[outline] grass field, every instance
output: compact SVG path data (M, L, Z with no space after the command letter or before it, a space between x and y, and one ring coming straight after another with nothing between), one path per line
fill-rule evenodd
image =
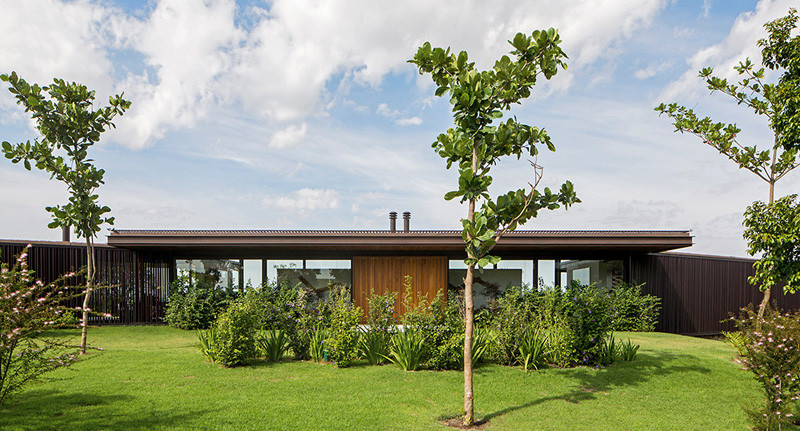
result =
M229 370L205 361L194 346L195 333L164 327L105 327L89 331L92 345L103 348L75 366L50 374L59 380L31 385L0 409L0 429L92 430L97 429L145 430L156 429L361 430L412 430L445 429L440 420L459 414L462 402L462 374L458 372L404 372L394 366L357 366L346 369L312 363L292 361L275 364L259 363ZM476 415L490 419L490 430L749 430L743 406L758 402L761 391L751 376L731 361L732 349L723 342L656 333L617 333L617 340L632 339L642 346L635 362L620 362L608 368L549 369L525 374L520 368L486 365L475 369Z

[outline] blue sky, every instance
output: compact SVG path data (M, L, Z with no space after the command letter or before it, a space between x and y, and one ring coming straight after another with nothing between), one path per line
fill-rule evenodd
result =
M687 251L744 256L741 215L751 201L767 199L767 185L690 136L674 134L669 121L652 111L658 103L675 101L741 126L744 143L772 142L766 124L720 95L710 95L696 75L699 68L713 65L719 75L733 77L732 66L745 57L760 58L754 42L763 36L763 23L786 14L790 1L661 1L657 0L440 2L312 1L84 1L33 0L25 2L0 0L0 24L16 30L0 39L0 71L15 70L30 81L45 83L55 76L88 84L104 103L109 95L123 91L134 104L95 150L94 159L107 173L100 199L112 208L119 228L384 229L389 211L412 211L412 228L457 228L466 209L442 197L455 186L456 176L430 148L431 142L452 123L448 100L435 98L429 76L420 76L407 61L423 41L464 51L483 68L510 49L506 41L519 31L556 27L570 58L568 71L538 85L532 97L512 112L521 120L547 129L558 149L538 157L545 173L542 186L556 186L571 179L583 203L567 211L551 211L526 224L523 229L692 229L696 245ZM7 162L0 164L0 238L59 239L60 233L46 229L48 215L43 208L67 200L62 185ZM13 142L35 138L33 126L8 93L0 95L0 139ZM504 162L495 171L495 193L524 186L533 176L525 160ZM778 196L800 190L800 174L794 172L778 183Z

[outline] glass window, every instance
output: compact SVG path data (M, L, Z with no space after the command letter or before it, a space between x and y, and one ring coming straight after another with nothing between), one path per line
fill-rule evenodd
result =
M239 260L219 259L186 259L186 260L176 260L176 267L179 276L188 276L196 283L209 285L218 288L222 288L238 290L241 267Z
M530 286L533 280L533 260L501 260L496 269L490 266L475 272L473 285L474 305L476 309L488 306L490 301L499 298L510 286L523 287ZM463 279L466 275L466 265L460 260L450 260L449 264L448 279L448 289L456 291L463 291L464 287Z
M271 283L276 282L288 281L287 276L294 270L303 268L303 260L267 260L267 281Z
M243 278L245 287L257 288L261 286L263 281L262 278L262 260L258 259L247 259L243 261Z
M312 290L323 296L333 286L339 285L351 287L351 260L268 260L268 280L287 283L293 286L300 285Z
M623 260L570 260L561 262L561 267L564 273L566 283L577 282L582 285L594 284L601 287L612 288L619 285L623 280Z
M537 260L538 272L538 285L539 289L547 287L553 287L555 284L555 260Z

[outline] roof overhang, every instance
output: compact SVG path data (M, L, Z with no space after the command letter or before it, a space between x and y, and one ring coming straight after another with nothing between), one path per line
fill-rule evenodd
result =
M446 255L452 258L464 258L464 244L460 231L340 231L242 230L112 230L108 238L108 245L132 250L168 253L178 258L234 258L301 259L346 258L365 255ZM692 237L689 231L516 231L505 234L492 253L505 257L532 258L567 258L612 257L632 254L661 252L692 246Z

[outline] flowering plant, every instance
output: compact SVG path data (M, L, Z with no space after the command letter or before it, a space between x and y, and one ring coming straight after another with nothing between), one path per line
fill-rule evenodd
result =
M46 284L34 279L34 273L27 267L27 246L12 265L0 264L0 404L26 384L40 379L43 374L54 369L71 365L77 358L73 347L56 338L42 336L43 330L54 326L58 317L68 312L59 302L76 295L67 293L66 288L58 286L76 275L71 273L52 283Z
M800 371L800 312L783 314L768 308L765 313L762 321L752 308L745 308L739 317L732 319L743 336L738 362L742 364L743 368L752 372L763 388L766 396L766 403L763 409L751 415L757 422L756 429L774 430L794 420L789 404L800 399L800 380L797 375Z

